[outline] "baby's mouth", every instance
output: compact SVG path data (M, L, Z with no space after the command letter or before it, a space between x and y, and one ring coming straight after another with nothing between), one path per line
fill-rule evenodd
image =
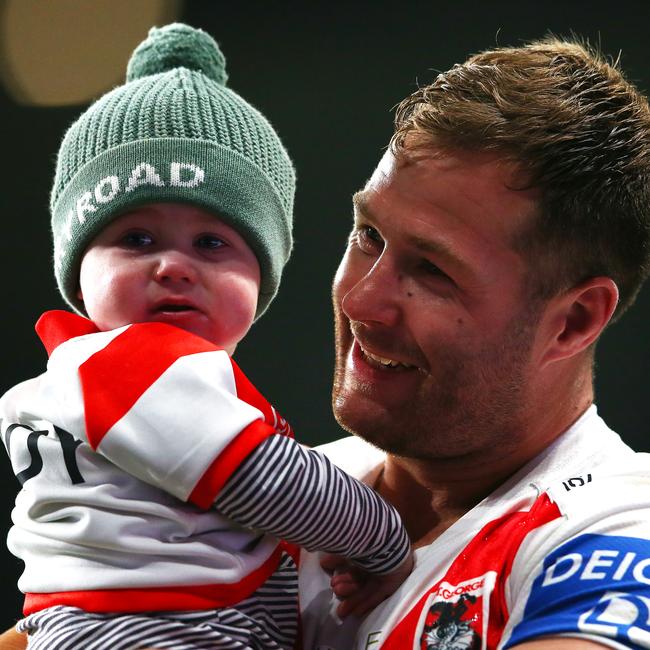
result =
M197 311L197 309L191 305L171 304L162 304L154 309L155 312L173 312L175 313L191 311Z

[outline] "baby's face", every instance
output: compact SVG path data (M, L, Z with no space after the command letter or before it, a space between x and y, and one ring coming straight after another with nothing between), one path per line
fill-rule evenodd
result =
M82 258L79 295L91 320L102 330L113 329L130 323L154 321L165 322L199 335L232 354L236 345L246 334L254 319L260 282L259 264L252 250L235 230L199 207L174 203L157 203L140 207L115 219L93 240Z

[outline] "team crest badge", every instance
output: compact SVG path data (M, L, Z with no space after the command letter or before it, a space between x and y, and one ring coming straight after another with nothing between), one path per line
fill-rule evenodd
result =
M487 608L495 577L493 571L482 576L453 585L443 581L435 592L431 594L423 610L415 640L414 650L481 650L482 644L484 617L487 618Z

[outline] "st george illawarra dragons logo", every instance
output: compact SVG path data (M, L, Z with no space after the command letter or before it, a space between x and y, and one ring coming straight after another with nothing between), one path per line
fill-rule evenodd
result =
M420 642L420 650L479 650L481 646L481 639L470 625L477 617L472 615L473 605L477 601L477 597L473 595L463 594L454 602L439 601L432 604L427 613Z

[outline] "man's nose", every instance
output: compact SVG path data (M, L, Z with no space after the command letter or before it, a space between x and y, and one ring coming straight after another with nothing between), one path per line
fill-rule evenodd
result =
M173 282L190 283L194 283L197 277L197 273L195 265L188 255L180 251L171 250L161 252L156 261L154 269L154 277L156 281L166 283Z
M342 310L350 320L368 323L378 323L389 326L397 323L400 316L400 295L402 279L402 275L395 267L392 261L388 256L382 255L368 271L344 294L341 304Z

